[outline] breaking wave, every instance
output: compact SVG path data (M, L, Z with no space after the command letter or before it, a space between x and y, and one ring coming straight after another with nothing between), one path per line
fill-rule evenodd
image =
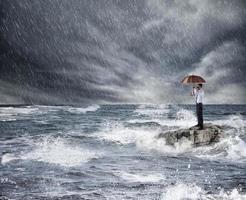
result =
M12 161L15 160L20 159L18 157L13 154L7 153L3 155L2 154L1 163L3 165L7 164L7 163Z
M100 132L95 135L96 136L103 140L121 144L122 145L135 144L138 149L144 151L156 151L164 153L170 153L174 154L188 152L186 151L191 151L193 148L191 142L187 140L180 140L182 141L176 143L175 146L166 145L166 143L165 139L158 139L158 136L161 131L161 129L157 128L159 127L151 129L143 128L133 128L125 127L123 124L115 122L116 123L107 123L106 126L103 131Z
M244 140L243 140L238 136L235 137L231 136L226 136L222 138L221 138L220 142L210 146L207 146L196 148L193 151L196 156L201 158L212 159L225 159L233 161L245 161L246 159L246 144Z
M221 189L218 194L210 194L208 193L200 187L194 184L190 184L178 183L177 184L167 187L163 193L161 199L164 200L183 200L187 199L192 200L199 200L197 199L204 200L241 200L246 199L246 195L239 192L238 189L233 189L233 190L229 192L225 192Z
M193 112L183 109L177 111L175 119L154 119L150 120L140 119L134 119L126 121L129 124L140 123L144 126L136 127L129 127L119 122L111 122L105 123L102 131L96 134L96 136L104 140L125 145L131 144L135 144L138 149L144 151L155 151L167 154L171 154L190 153L196 157L208 159L228 159L236 161L244 161L246 158L246 142L239 136L245 134L245 121L239 116L229 116L224 120L213 122L226 127L225 132L221 137L220 142L209 146L198 147L194 148L191 141L183 139L171 146L166 144L165 138L158 138L159 133L178 128L183 128L193 126L196 120ZM152 122L160 124L160 126L152 126L148 127Z
M74 114L83 114L89 112L93 112L97 111L100 107L99 105L91 105L93 106L83 107L69 107L65 110L67 111Z
M75 114L84 114L88 112L93 112L97 111L100 107L99 105L93 105L86 107L82 107L62 106L42 106L39 105L35 106L15 107L1 107L0 110L0 121L14 121L28 117L32 117L35 115L39 115L46 114L52 112L56 112L62 110L64 110L70 113Z
M15 121L20 117L31 115L38 112L38 108L30 107L26 106L28 107L4 107L0 108L0 121Z
M152 131L143 129L144 128L130 128L126 127L121 123L116 122L112 123L113 122L107 122L109 123L105 123L103 130L95 135L96 136L104 140L122 144L125 145L133 143L135 143L142 138L153 138L153 137L158 135L158 131L153 129Z
M236 161L245 161L246 159L246 151L245 130L245 120L240 116L236 115L232 115L225 118L227 119L221 120L213 121L213 123L218 124L224 127L224 133L220 139L220 141L214 145L201 147L194 149L194 151L198 157L203 158L216 159L221 158L225 158L229 160Z
M212 122L218 124L222 126L234 128L238 131L243 132L245 133L246 123L246 122L241 115L231 115L226 118L227 119L221 120L216 120Z
M97 153L80 147L72 144L70 144L64 139L57 137L59 138L50 137L40 138L37 142L33 141L33 146L31 151L27 153L19 155L11 154L4 154L1 162L2 164L6 164L14 160L19 160L17 159L25 160L29 160L43 162L51 164L60 165L60 166L69 167L77 166L89 161L94 158L98 158L100 155Z

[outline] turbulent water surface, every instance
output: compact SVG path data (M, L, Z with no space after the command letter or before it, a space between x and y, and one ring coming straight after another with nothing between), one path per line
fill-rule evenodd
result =
M97 105L76 107L72 106L34 106L0 107L0 148L1 157L0 172L0 195L8 199L168 199L246 199L246 136L245 132L246 106L234 105L209 105L205 107L205 120L224 126L225 132L219 143L210 146L195 148L185 141L178 143L173 147L167 146L164 140L156 137L160 132L195 125L196 121L193 106L185 105L158 105L147 104L143 105Z

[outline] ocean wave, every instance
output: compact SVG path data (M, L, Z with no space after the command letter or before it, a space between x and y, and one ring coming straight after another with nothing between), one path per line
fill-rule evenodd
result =
M0 114L3 115L14 115L23 114L27 115L28 114L32 114L36 112L37 110L38 112L38 108L33 107L29 106L25 106L27 107L4 107L0 108Z
M244 131L245 133L246 122L241 115L229 115L226 119L218 120L214 120L213 123L218 124L222 126L234 128L238 130L239 131Z
M0 121L4 122L17 121L17 119L11 116L3 116L5 117L1 116L0 117Z
M104 140L112 142L121 144L122 145L135 144L138 149L142 151L153 151L160 152L166 154L172 154L176 155L179 154L188 153L194 156L205 159L224 159L239 162L246 160L246 144L244 140L240 137L243 124L240 118L237 118L239 121L234 120L232 124L238 129L229 129L225 131L221 138L219 142L212 145L198 147L194 147L191 141L185 138L176 142L173 146L167 145L165 139L157 137L160 132L164 131L161 126L147 126L151 122L147 120L132 120L127 122L133 123L142 122L144 125L146 122L146 126L130 126L117 122L109 122L105 124L103 130L95 135ZM177 112L178 120L172 120L173 126L178 121L182 121L184 118L184 121L188 120L193 117L192 112L187 112L186 110L182 110ZM158 120L154 120L155 122L162 123L161 125L166 124ZM185 127L188 125L184 122L181 127ZM169 130L173 130L169 125ZM168 127L166 127L168 131ZM224 120L227 121L228 119Z
M201 147L194 149L194 153L195 153L197 157L209 159L225 159L233 161L246 161L246 151L245 130L245 121L241 116L237 115L233 115L226 117L228 118L221 120L211 122L217 124L218 124L224 127L224 132L221 137L219 142L212 145L208 146Z
M186 139L181 140L173 145L175 146L166 145L165 138L157 139L154 134L149 134L144 137L137 137L135 141L138 148L142 150L148 150L171 154L190 153L195 156L202 158L209 159L223 159L235 161L246 161L246 143L244 139L242 139L245 135L245 120L241 116L233 115L228 117L225 119L211 122L213 123L228 127L220 139L218 143L212 145L199 147L193 147L192 143ZM182 128L189 127L194 125L195 119L194 113L184 109L180 109L176 114L175 120L163 120L157 119L151 120L151 122L155 122L163 126L171 127L177 127ZM136 119L128 121L130 123L149 123L149 120L141 119Z
M83 114L89 112L93 112L97 111L100 107L99 105L91 105L93 106L83 107L67 107L65 110L71 113L76 114Z
M136 142L136 146L141 150L146 151L146 150L150 151L154 151L166 154L171 154L175 155L190 152L192 152L194 148L193 147L192 142L186 139L183 139L178 142L175 143L174 146L168 145L167 146L165 138L159 139L157 137L153 137L145 138L143 136L143 138L139 140Z
M211 159L226 159L232 161L245 161L246 159L246 143L238 136L234 137L230 136L226 136L228 137L221 138L219 142L213 145L195 148L194 149L193 151L194 155L200 158Z
M232 191L228 191L226 192L222 189L221 188L218 194L211 194L207 192L203 189L195 184L190 184L178 183L174 185L167 187L163 193L161 199L164 200L182 200L186 199L193 200L199 200L197 199L204 200L242 200L246 199L246 195L239 192L238 189L233 189Z
M151 129L143 127L133 128L125 127L122 123L118 123L118 122L113 123L108 122L105 126L104 130L94 135L95 136L103 140L121 144L122 145L135 144L138 149L144 151L156 151L164 153L177 154L192 151L193 149L192 142L189 141L185 139L181 140L178 142L173 146L167 145L165 140L164 138L160 139L157 137L162 129L157 128L153 128Z
M23 117L32 116L38 114L43 114L43 111L38 108L39 107L31 106L27 106L23 107L1 107L0 110L0 121L15 121L22 118Z
M19 157L15 155L10 153L5 153L7 154L2 155L1 162L2 165L4 165L14 160L21 159Z
M70 113L77 114L83 114L89 112L93 112L99 109L101 107L98 105L94 105L86 107L81 107L61 106L45 106L35 105L35 106L15 107L1 107L0 110L0 121L15 121L24 117L33 117L33 115L39 115L46 114L51 112L55 112L60 110L64 110Z
M32 149L30 152L26 153L22 153L21 155L9 154L4 154L2 158L2 164L6 164L14 160L19 160L17 159L26 160L30 160L48 163L50 164L54 164L66 167L71 167L80 165L91 160L92 159L97 158L101 155L99 153L86 149L80 147L69 143L65 140L59 137L57 138L51 137L46 137L42 138L37 141L33 141L29 143L31 144L32 142Z
M134 143L142 138L150 137L152 138L158 134L158 129L153 129L151 132L148 128L147 130L142 128L133 128L125 127L122 123L114 122L108 122L104 124L104 126L103 130L93 136L99 137L99 138L104 140L122 144L124 145Z
M55 164L67 167L77 166L81 164L89 161L94 158L98 158L99 154L96 153L86 149L70 144L66 143L68 142L61 138L57 138L47 137L37 143L33 151L32 151L24 156L22 157L25 159L29 159L48 163L53 164Z
M217 159L228 160L236 162L242 162L246 161L246 144L244 140L238 136L230 136L226 135L222 136L219 142L212 145L203 146L199 147L194 147L192 142L184 138L175 143L173 146L166 144L165 138L158 138L154 136L149 134L148 136L139 138L136 141L136 145L139 149L143 150L156 151L166 154L178 154L189 153L194 156L205 159Z

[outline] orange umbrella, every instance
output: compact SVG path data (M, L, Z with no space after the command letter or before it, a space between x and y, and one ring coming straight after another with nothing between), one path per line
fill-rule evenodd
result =
M181 83L186 84L195 84L206 83L206 82L201 76L193 75L189 75L185 77L181 82Z

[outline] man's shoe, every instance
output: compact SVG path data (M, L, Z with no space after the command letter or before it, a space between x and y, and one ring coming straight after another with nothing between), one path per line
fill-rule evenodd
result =
M199 127L199 124L198 124L193 127Z
M198 130L203 130L203 127L199 127Z

